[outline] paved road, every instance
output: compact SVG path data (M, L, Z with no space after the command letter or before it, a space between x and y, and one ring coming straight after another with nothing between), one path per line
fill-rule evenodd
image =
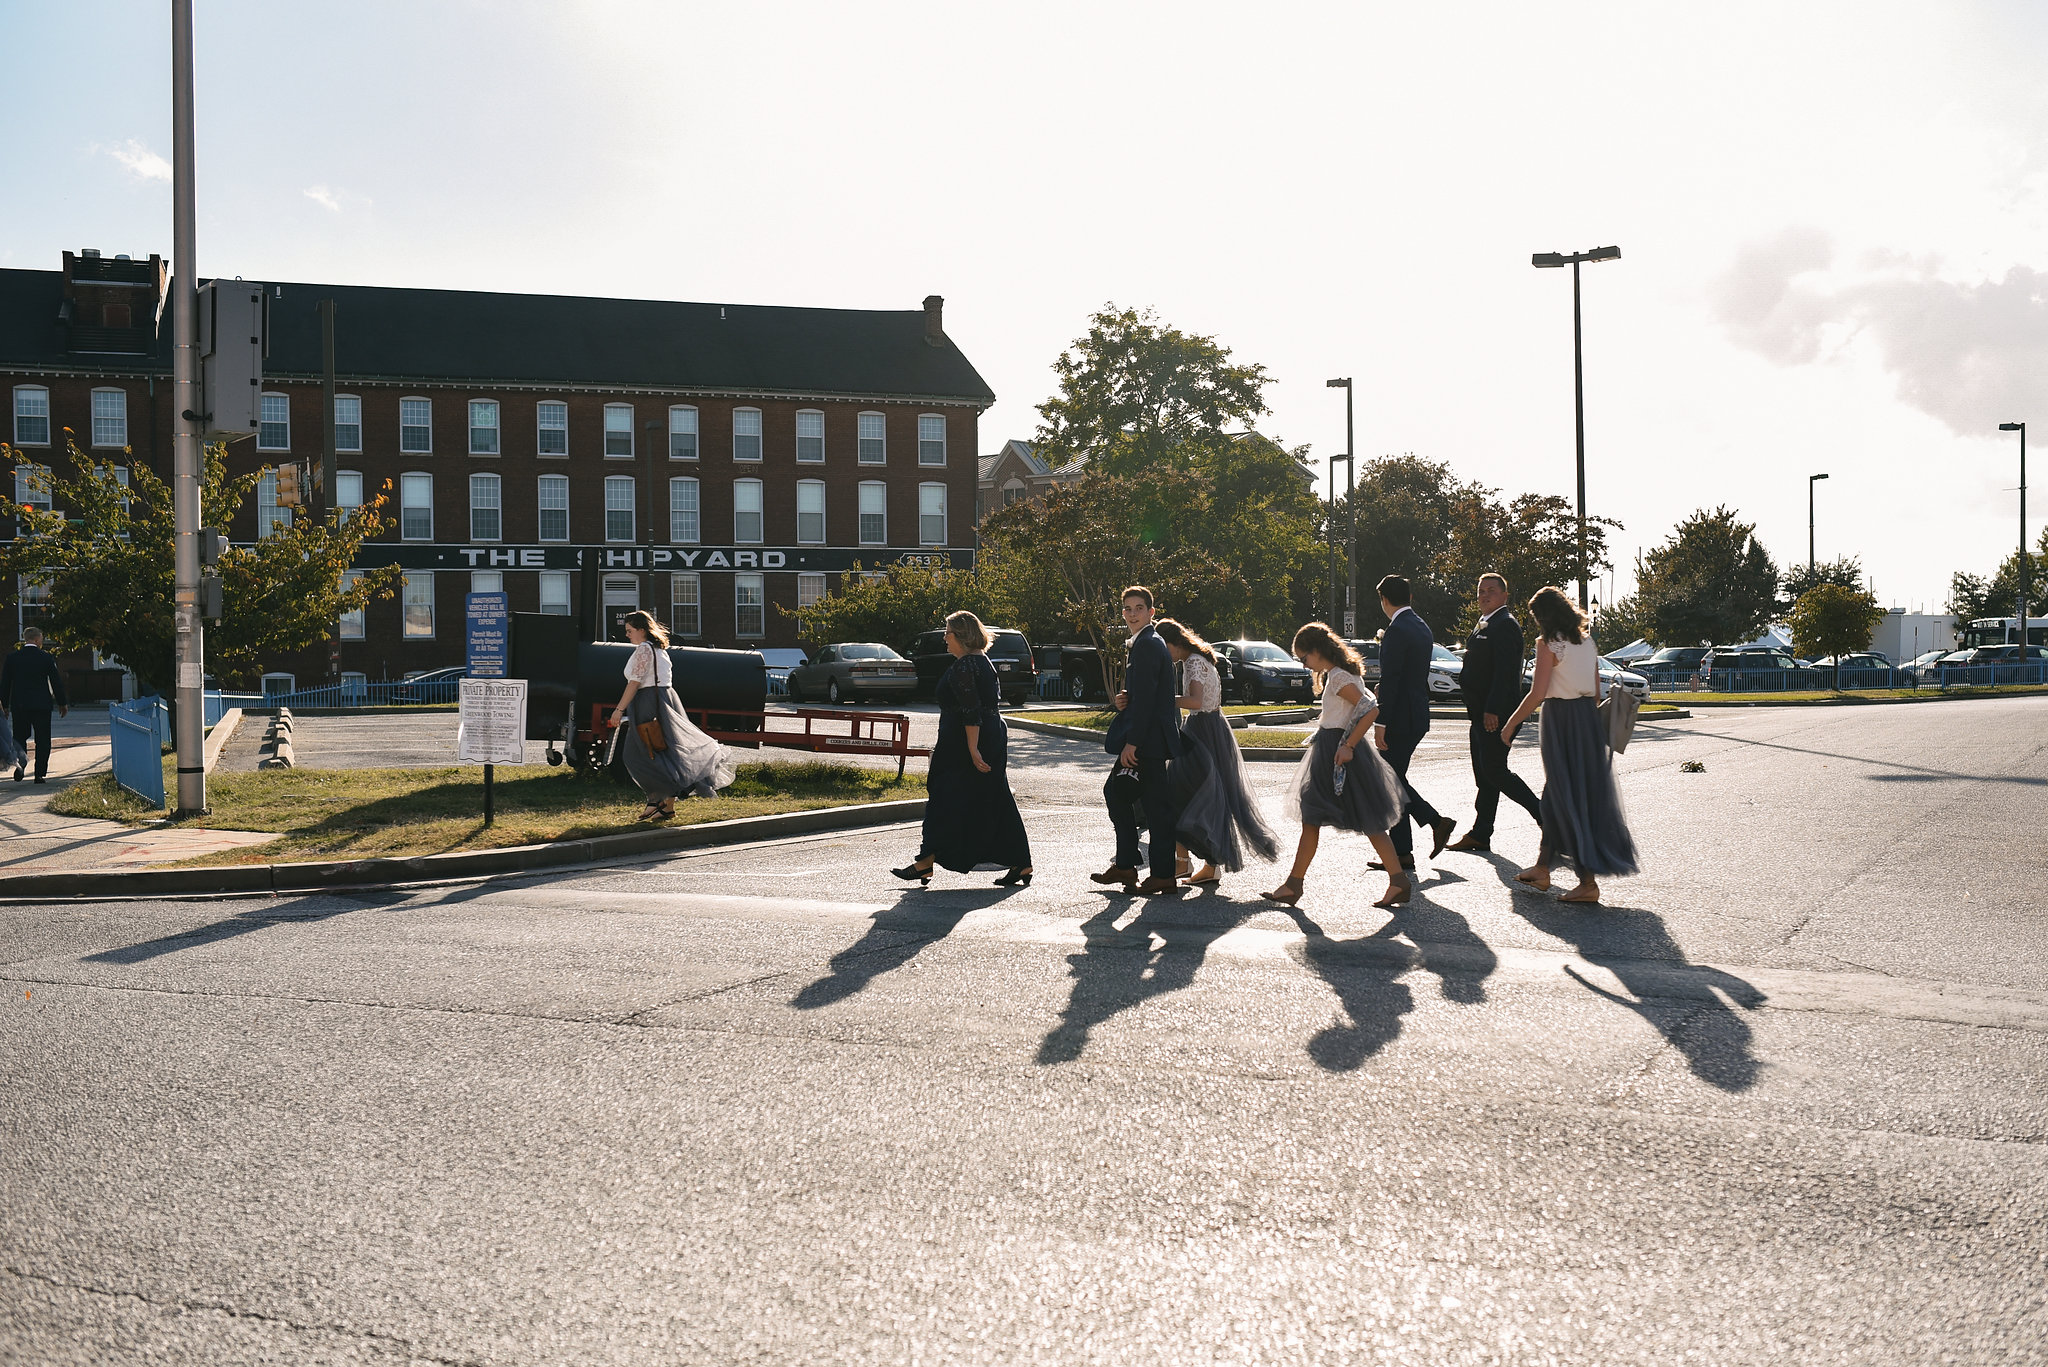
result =
M1215 896L1140 905L1084 883L1107 851L1085 746L1019 738L1040 879L1019 893L958 876L908 891L883 872L913 850L913 831L845 835L537 880L384 895L0 910L0 1358L39 1363L2039 1363L2048 1352L2048 930L2040 910L2048 700L1719 714L1644 732L1622 762L1648 873L1614 885L1615 907L1577 911L1507 885L1535 833L1516 813L1494 859L1445 857L1403 915L1371 912L1363 842L1335 843L1296 915L1260 906L1250 871ZM1469 794L1453 747L1418 766L1426 790L1451 806Z

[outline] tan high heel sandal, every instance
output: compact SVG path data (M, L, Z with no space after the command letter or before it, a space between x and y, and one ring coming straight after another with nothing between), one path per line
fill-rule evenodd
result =
M1299 877L1290 877L1281 884L1279 888L1262 894L1265 899L1289 906L1296 905L1305 892L1304 879Z

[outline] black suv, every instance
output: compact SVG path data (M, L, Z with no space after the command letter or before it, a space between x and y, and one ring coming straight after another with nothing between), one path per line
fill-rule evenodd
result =
M1013 629L987 627L991 643L987 653L996 672L1002 699L1012 705L1035 699L1037 694L1037 671L1031 646L1023 634ZM918 678L917 694L922 697L933 697L939 679L953 660L945 645L945 632L942 628L920 633L909 653L916 666Z
M1235 640L1212 643L1221 661L1227 661L1237 694L1246 704L1292 697L1306 703L1313 699L1313 675L1281 647L1268 641Z

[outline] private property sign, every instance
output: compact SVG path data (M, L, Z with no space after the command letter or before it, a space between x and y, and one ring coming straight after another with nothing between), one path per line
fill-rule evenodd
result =
M970 548L928 547L922 548L722 545L627 546L423 544L386 543L362 545L354 561L356 568L372 568L395 564L411 570L575 570L585 568L584 552L595 552L599 569L619 571L766 571L809 572L850 571L857 567L879 569L895 563L940 568L972 568L975 552Z
M524 763L527 680L466 678L460 681L457 757L459 763L518 764Z

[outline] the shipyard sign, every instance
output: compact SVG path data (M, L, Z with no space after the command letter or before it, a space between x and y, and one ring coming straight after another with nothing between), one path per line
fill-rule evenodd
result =
M359 569L395 565L414 570L574 570L586 568L585 552L592 552L597 569L608 571L741 571L842 572L901 564L940 568L972 568L974 553L971 549L939 548L903 549L878 547L644 546L507 545L374 543L362 546L353 562Z

